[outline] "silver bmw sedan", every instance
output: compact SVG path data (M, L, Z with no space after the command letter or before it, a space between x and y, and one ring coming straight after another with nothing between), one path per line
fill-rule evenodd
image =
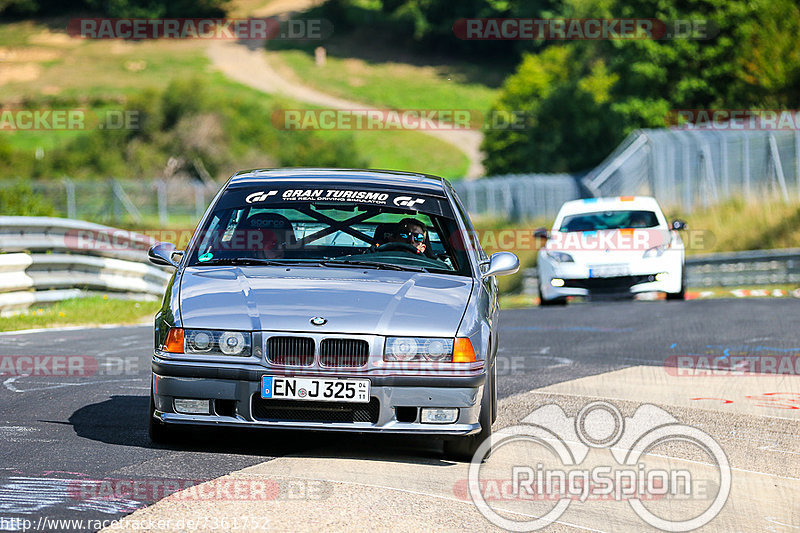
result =
M148 252L152 262L176 268L155 321L155 341L149 414L149 434L154 442L166 442L185 426L237 426L335 431L421 434L444 440L445 452L453 458L468 459L489 436L496 414L497 284L493 276L514 273L520 265L516 256L504 251L487 257L452 186L440 177L389 171L329 169L270 169L238 172L218 192L183 252L170 243L158 243Z

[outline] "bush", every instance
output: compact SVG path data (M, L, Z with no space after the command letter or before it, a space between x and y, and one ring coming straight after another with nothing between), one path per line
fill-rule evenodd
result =
M12 151L0 141L0 169L12 174L46 178L62 175L92 178L150 178L163 176L171 159L169 175L179 172L197 177L202 168L213 176L224 178L243 166L243 161L298 166L366 167L366 160L360 156L349 132L332 137L313 131L279 131L270 123L271 110L257 97L231 97L227 90L213 90L200 79L174 80L163 92L145 91L131 98L124 110L137 112L139 129L96 129L79 136L62 147L50 151L44 160L28 162L32 157Z
M0 212L4 215L31 216L55 216L55 207L47 201L44 197L34 192L29 184L19 180L8 186L0 188Z

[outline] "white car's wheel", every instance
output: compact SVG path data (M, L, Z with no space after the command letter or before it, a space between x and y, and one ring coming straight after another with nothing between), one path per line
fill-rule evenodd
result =
M676 293L666 293L666 300L684 300L685 298L686 287L685 274L685 269L681 269L681 276L680 291Z
M539 288L539 293L540 297L539 304L541 306L562 306L567 304L567 297L562 297L551 299L547 299L542 295L544 294L540 283Z

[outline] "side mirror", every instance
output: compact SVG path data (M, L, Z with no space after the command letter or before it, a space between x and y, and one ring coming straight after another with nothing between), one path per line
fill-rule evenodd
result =
M481 277L484 278L492 276L512 274L518 271L520 265L518 257L514 254L510 252L498 252L491 255L488 263L488 267Z
M686 222L678 219L676 219L671 223L671 227L673 230L680 231L688 229L688 226Z
M545 228L536 228L538 229L534 230L533 234L534 238L549 239L549 231Z
M178 262L174 260L173 256L176 255L182 256L183 252L177 250L175 244L164 242L160 242L151 247L148 252L148 258L152 264L163 266L171 266L177 268L178 266Z

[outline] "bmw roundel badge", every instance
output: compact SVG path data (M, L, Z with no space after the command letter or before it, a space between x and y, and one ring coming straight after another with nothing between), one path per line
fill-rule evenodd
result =
M326 319L322 317L317 316L310 319L311 324L315 325L316 326L321 326L327 323Z

